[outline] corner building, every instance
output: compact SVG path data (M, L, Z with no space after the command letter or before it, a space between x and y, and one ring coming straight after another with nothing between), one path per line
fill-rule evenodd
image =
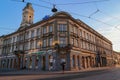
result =
M31 4L27 2L27 4L23 10L23 18L20 27L17 31L7 35L3 36L0 37L1 42L0 47L1 52L0 61L0 68L3 69L9 70L18 69L31 69L46 70L50 70L50 69L52 65L52 70L62 70L62 68L61 63L65 63L65 70L79 70L83 69L99 67L112 66L112 45L111 41L106 38L93 29L89 26L80 20L76 19L73 18L69 13L65 12L57 12L55 13L51 16L47 16L43 18L43 20L36 22L38 23L33 23L34 15L34 11Z

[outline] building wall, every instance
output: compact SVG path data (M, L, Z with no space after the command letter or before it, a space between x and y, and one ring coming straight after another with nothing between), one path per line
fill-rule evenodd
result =
M30 54L37 52L41 50L43 51L54 50L55 44L58 43L60 48L56 54L56 64L55 64L57 68L55 69L59 70L61 69L60 64L61 62L59 61L63 58L67 61L66 66L66 70L76 70L89 68L97 66L104 66L108 65L110 66L109 62L113 61L112 60L111 56L112 54L112 43L107 39L94 30L84 23L79 20L76 20L71 17L67 14L63 12L61 13L59 13L53 16L55 18L51 18L47 20L43 20L43 22L34 24L34 25L28 28L22 29L24 30L19 30L16 32L7 36L3 37L2 54L5 54L6 56L9 54L13 54L14 51L21 50L25 51L25 53ZM66 46L69 47L68 44L71 44L72 46L73 47L69 49L69 51L65 48ZM105 59L106 63L103 63ZM100 58L98 61L98 57ZM107 65L102 65L105 64ZM51 27L52 25L52 29ZM64 51L61 51L62 50ZM49 61L48 62L49 64Z

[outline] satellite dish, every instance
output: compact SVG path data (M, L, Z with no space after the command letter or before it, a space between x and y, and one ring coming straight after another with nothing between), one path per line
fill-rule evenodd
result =
M57 8L56 10L55 5L53 5L53 7L51 11L53 12L57 12Z

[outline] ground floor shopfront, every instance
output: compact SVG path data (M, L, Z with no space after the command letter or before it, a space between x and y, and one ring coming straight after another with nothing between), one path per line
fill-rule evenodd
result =
M0 70L12 70L17 69L15 70L24 69L29 69L27 70L31 69L36 70L34 69L43 70L62 70L62 65L60 64L64 63L65 65L65 70L78 70L90 68L100 67L107 66L108 62L107 64L107 58L102 56L99 56L99 59L97 58L95 53L88 53L80 51L72 50L69 52L60 51L58 54L56 51L51 51L47 52L43 51L35 52L30 54L26 54L23 56L19 56L19 59L18 57L14 55L4 56L0 58Z

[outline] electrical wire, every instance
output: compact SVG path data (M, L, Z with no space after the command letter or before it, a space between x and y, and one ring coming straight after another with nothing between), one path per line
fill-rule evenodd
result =
M34 3L32 3L32 4L36 6L45 8L50 9L52 8L50 7L48 7L41 5ZM30 3L32 2L28 2L24 1L25 2L16 0L10 0L13 1L25 3Z
M113 26L113 25L106 23L97 19L90 17L100 11L96 6L97 10L98 11L96 11L89 16L82 15L75 13L71 12L69 13L73 14L83 17L96 21L104 24L109 26ZM97 1L91 1L79 3L65 3L65 5L70 4L79 4L90 3L94 3L106 1L110 1L108 0L101 0ZM34 3L32 3L32 4L37 6L46 8L51 9L50 7L42 6L38 4ZM40 1L54 5L53 4L53 3L41 0ZM29 3L25 1L24 1L24 3ZM13 0L16 1L18 0ZM18 1L21 2L23 1ZM57 5L59 5L58 3Z
M49 4L53 5L55 4L47 1L41 0L38 1L44 2Z
M75 3L70 3L58 4L52 3L47 1L41 0L39 0L39 1L47 3L52 5L56 4L54 5L68 5L79 4L83 4L92 3L96 3L100 2L111 1L109 0L101 0L91 1L83 2L77 3L79 2Z
M97 10L89 15L89 18L99 12L99 9L97 9Z
M95 6L97 10L99 10L99 12L103 14L112 18L116 20L116 19L120 21L120 19L117 17L112 16L104 12L99 9L98 9L97 3L95 3ZM119 26L120 24L117 25L113 27L117 29L120 30L117 26Z
M92 3L96 3L100 2L111 1L109 0L98 0L94 1L90 1L84 2L77 3L79 2L75 3L70 3L58 4L55 5L70 5L77 4L75 5L79 4L83 4Z
M0 27L0 29L5 30L15 30L15 28L10 28Z

